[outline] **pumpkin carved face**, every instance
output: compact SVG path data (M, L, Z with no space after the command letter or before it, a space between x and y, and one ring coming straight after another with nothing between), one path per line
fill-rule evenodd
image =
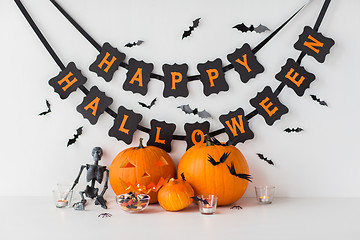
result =
M173 162L169 155L163 150L157 147L151 146L144 147L140 141L139 147L134 147L126 149L119 153L113 160L109 169L109 182L116 195L127 193L129 192L142 193L150 195L150 203L157 203L157 192L163 184L168 182L169 179L175 177L175 167Z
M245 192L249 181L233 174L242 174L245 176L249 176L249 169L246 160L240 151L235 147L231 145L229 146L217 145L206 143L208 144L197 144L187 150L180 160L178 167L178 177L180 177L180 173L184 173L187 182L189 182L195 191L195 195L203 195L212 194L218 196L218 205L228 205L233 203L240 199Z

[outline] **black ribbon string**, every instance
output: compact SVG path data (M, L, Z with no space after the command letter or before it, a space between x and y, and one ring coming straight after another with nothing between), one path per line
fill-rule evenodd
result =
M100 52L102 47L79 25L55 0L50 0L54 5L63 15L92 45ZM288 19L267 37L254 48L252 50L253 54L255 54L263 47L279 32L307 5L305 4L299 9ZM225 132L225 128L223 128L210 133L208 134L211 136L215 136ZM255 110L244 117L248 120L257 115L257 110ZM200 80L200 75L194 75L192 76L188 76L188 81ZM151 73L150 77L160 80L163 80L163 76L153 73ZM224 72L229 71L235 67L231 64L230 64L222 68ZM179 140L185 140L185 136L174 135L172 139ZM150 130L141 126L137 129L148 133ZM123 62L119 65L128 69L128 65Z
M100 52L101 50L101 46L71 17L55 0L50 0L54 5L63 15L83 36L84 37ZM297 11L285 22L274 31L266 38L255 47L252 51L255 54L263 47L284 27L307 5L305 4ZM163 78L165 77L158 74L152 73L151 72L150 77L156 79L161 80L165 79ZM192 76L188 76L188 81L200 80L200 75L194 75ZM225 72L234 68L235 67L231 64L227 65L228 66L223 67L223 71ZM119 64L121 66L127 69L128 69L128 64L127 64L123 62Z
M66 68L58 56L50 45L33 20L23 5L20 0L14 0L20 10L44 46L53 59L57 64L62 71ZM80 25L54 0L50 0L54 5L72 24L98 51L101 51L101 47ZM284 23L265 39L252 50L254 54L257 52L278 33L281 29L305 7L304 5ZM321 23L329 5L330 0L325 0L324 4L315 25L314 29L317 31ZM215 136L225 132L225 128L223 128L209 133L210 136ZM246 119L249 120L257 114L257 110L255 110L245 116ZM106 112L113 117L116 118L117 114L112 110L110 108L106 108ZM151 132L148 128L138 125L137 129L146 133ZM173 135L173 140L185 140L186 136L178 135ZM157 79L162 80L163 76L156 74L152 73L150 77ZM86 95L90 92L82 85L78 88ZM199 79L200 75L189 76L188 80L195 80ZM224 67L224 71L227 71L233 68L231 64ZM284 86L280 85L275 92L279 94ZM301 62L301 59L306 55L302 52L298 58L298 62ZM120 66L128 69L128 64L121 62Z
M332 0L325 0L324 4L323 5L319 15L315 23L314 28L315 31L318 31L322 21L324 17L329 5L331 1ZM286 84L282 82L277 88L274 93L277 97L278 96L284 87L285 85ZM306 54L303 52L301 52L296 62L300 65L302 60Z

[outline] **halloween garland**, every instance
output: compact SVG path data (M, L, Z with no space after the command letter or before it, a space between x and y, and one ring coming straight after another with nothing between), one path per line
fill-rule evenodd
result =
M50 0L55 6L74 26L100 53L94 63L88 68L106 81L111 81L113 75L119 66L128 69L127 77L122 88L145 95L147 91L147 82L152 78L161 80L165 83L164 96L185 97L189 94L186 85L188 81L201 80L204 86L204 92L205 96L229 90L223 73L233 68L239 73L241 80L245 83L265 70L256 59L254 54L258 51L269 41L293 18L302 10L303 6L284 23L253 49L246 43L239 49L228 55L229 65L222 67L221 58L197 65L200 75L192 76L187 76L187 64L163 65L164 76L152 73L153 64L135 60L131 58L128 64L124 63L125 54L112 47L109 43L105 43L102 47L53 0ZM109 135L130 144L132 140L133 133L137 130L149 133L150 138L147 144L159 147L169 152L172 139L186 141L189 147L204 140L204 133L209 132L210 125L207 121L202 123L185 124L186 136L173 135L176 125L151 119L151 130L140 125L139 124L143 116L120 106L117 113L109 108L113 100L95 86L88 91L83 85L87 80L72 61L65 67L36 25L22 4L20 0L15 0L20 10L43 44L62 71L48 82L63 100L78 88L86 95L77 109L91 124L96 124L100 115L105 112L115 118L113 127L109 131ZM281 82L274 93L268 85L249 102L256 109L246 116L242 108L232 111L219 117L220 122L224 125L224 128L208 133L213 136L226 132L229 137L227 144L235 145L240 142L244 142L255 137L248 125L248 120L258 114L263 116L267 124L271 125L283 115L288 112L288 108L280 102L277 97L285 85L294 90L297 95L302 96L306 90L315 79L314 75L306 71L300 64L306 54L315 58L318 62L323 63L326 56L335 42L317 32L329 5L331 0L325 0L323 7L313 28L306 26L293 47L301 52L297 60L289 59L275 78ZM230 172L236 176L236 171L232 166L228 166ZM170 91L174 88L180 91ZM135 81L139 85L134 85Z

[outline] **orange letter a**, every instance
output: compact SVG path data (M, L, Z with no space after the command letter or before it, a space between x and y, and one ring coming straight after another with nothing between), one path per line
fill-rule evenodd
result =
M136 72L132 78L129 83L132 84L135 82L133 81L137 81L139 82L139 86L141 87L143 86L142 75L142 68L138 68Z
M90 109L89 108L93 110L92 113L92 115L96 116L96 114L98 106L100 99L101 98L97 97L95 99L86 106L83 108L86 110Z

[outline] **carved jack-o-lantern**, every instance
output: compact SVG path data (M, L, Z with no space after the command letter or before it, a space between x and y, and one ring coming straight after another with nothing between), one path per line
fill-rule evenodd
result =
M144 147L142 144L142 139L140 139L140 143L138 147L132 147L124 150L117 155L112 162L109 171L109 181L113 190L116 195L132 192L150 194L150 203L157 203L157 192L163 184L168 182L169 179L175 177L175 167L173 162L169 155L163 150L157 147L151 146Z

